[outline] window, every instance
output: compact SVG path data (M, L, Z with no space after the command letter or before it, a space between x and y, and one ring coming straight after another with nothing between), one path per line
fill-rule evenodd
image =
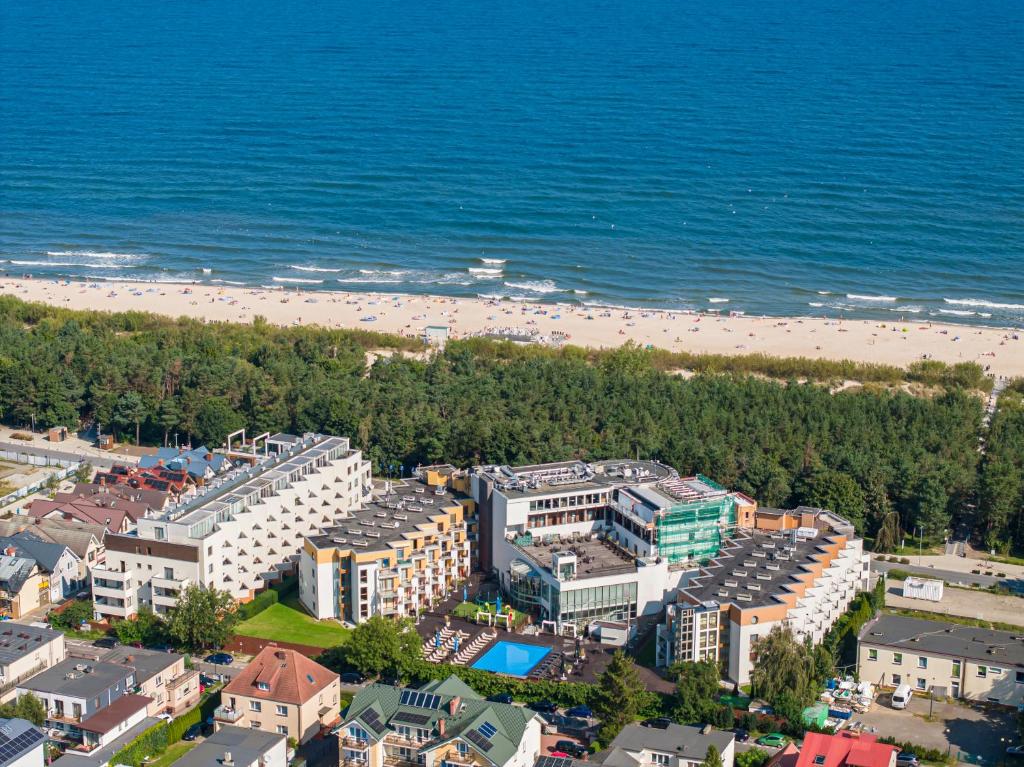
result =
M895 686L899 686L902 682L902 678L900 674L892 674L892 684Z
M918 659L918 668L925 669L927 668L927 657L921 656Z
M276 730L277 734L280 734L286 736L288 735L288 727L284 725L277 725Z
M951 676L958 678L961 676L961 661L957 660L952 662L952 667Z
M469 748L467 744L461 741L457 741L456 744L457 750L460 756L466 756L469 752Z
M987 678L987 670L986 666L978 666L977 671L977 678Z
M877 649L868 649L868 661L877 661L878 657L878 653Z
M919 690L926 690L927 684L926 679L922 678L917 678L916 683L916 688Z
M670 760L670 756L666 754L652 752L652 762L657 765L664 767L668 767Z
M276 707L276 711L277 715L282 716L287 716L288 712L287 706L279 704Z
M1024 672L1020 671L1017 671L1015 681L1019 684L1024 683Z
M902 653L894 652L893 655L893 665L901 665L903 657Z
M269 683L260 681L261 682L257 682L257 688L262 691L269 691L270 687Z
M252 700L249 703L249 707L251 711L257 712L261 712L261 702Z
M816 765L825 765L826 755L822 754L819 754L814 757L813 763Z

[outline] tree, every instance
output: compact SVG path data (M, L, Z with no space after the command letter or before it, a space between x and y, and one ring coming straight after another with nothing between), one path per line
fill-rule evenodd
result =
M167 627L169 635L185 648L192 650L221 647L231 636L238 622L237 605L229 592L190 584L181 592L176 606L172 609Z
M703 662L684 662L674 665L671 671L676 677L676 697L673 718L681 724L706 723L711 717L711 710L716 706L715 699L719 690L720 673L716 664L709 661Z
M163 439L164 447L168 445L170 431L175 428L181 423L182 415L181 410L175 398L169 396L161 402L157 418L158 422L164 431L164 435Z
M83 622L89 622L93 617L93 603L89 600L76 600L59 612L55 610L50 612L47 617L50 623L54 628L65 631L71 630L77 631Z
M416 662L422 658L422 642L410 619L395 621L376 615L356 626L343 650L343 657L348 665L366 675L378 676L388 672L401 677L407 676Z
M898 513L894 511L886 514L876 534L873 549L876 552L885 552L894 550L898 545L901 535Z
M595 714L602 722L597 739L602 743L609 744L626 724L632 723L638 716L643 707L643 700L645 689L633 660L620 650L615 652L610 663L598 678L596 692L593 707Z
M775 708L809 705L816 697L816 689L820 681L816 675L815 661L808 646L798 641L790 629L777 626L757 642L755 649L756 657L751 676L752 691L754 695L765 700Z
M795 500L800 504L828 509L844 517L854 524L858 531L863 531L866 508L864 496L860 487L850 475L844 472L825 468L817 468L800 476L795 484L794 491Z
M767 762L770 757L767 751L756 747L752 747L744 751L739 751L735 754L735 758L734 762L736 767L761 767Z
M42 701L32 693L28 692L18 697L16 701L9 702L0 706L0 717L7 718L20 718L30 722L38 727L42 726L46 719L46 708Z
M702 767L723 767L723 763L720 752L714 744L708 746L705 758L702 763Z
M142 608L134 619L127 619L119 621L114 628L120 642L126 645L140 645L147 646L163 642L167 636L167 624L151 610Z
M127 391L118 398L113 413L114 422L120 426L124 427L135 424L135 444L139 445L140 435L140 423L148 416L148 409L140 394L134 391Z
M246 422L224 397L213 397L203 401L196 412L194 431L199 440L211 446L220 445L225 441L228 434L244 426Z

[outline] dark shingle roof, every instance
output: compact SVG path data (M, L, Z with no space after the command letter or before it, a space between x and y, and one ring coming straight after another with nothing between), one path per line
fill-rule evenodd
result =
M976 627L897 615L884 614L865 625L859 636L859 641L866 644L901 648L909 652L934 654L980 661L996 665L1000 663L1024 666L1024 628L1018 633L980 628Z

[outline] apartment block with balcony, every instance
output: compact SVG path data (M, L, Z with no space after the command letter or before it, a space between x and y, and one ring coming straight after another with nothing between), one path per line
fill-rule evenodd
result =
M334 618L358 624L377 614L388 618L413 617L448 596L470 575L471 555L466 519L473 515L473 501L453 487L451 474L425 470L409 480L384 482L374 489L373 500L360 509L351 511L334 525L306 539L299 566L300 601L317 619Z
M15 697L17 686L37 674L65 660L66 650L64 634L47 627L17 624L12 622L0 623L0 703L5 703Z
M626 725L604 751L596 753L591 761L604 767L701 767L710 746L715 746L719 753L723 767L733 767L735 752L735 737L733 733L714 729L710 726L698 727L672 724L663 729L647 727L635 724Z
M215 723L245 727L296 739L302 744L340 721L340 676L294 650L267 646L245 668L226 685L221 694L221 705L214 712Z
M134 670L134 687L131 692L151 699L147 709L148 716L156 716L164 713L177 716L198 704L200 696L199 670L186 668L185 656L178 653L157 651L121 645L108 649L76 645L69 650L69 656L85 662L99 662L117 665Z
M109 534L106 538L106 562L92 571L96 619L131 617L145 606L162 615L174 606L181 591L190 584L227 590L239 601L244 603L296 565L305 537L349 515L370 493L370 467L359 451L351 449L347 438L310 434L298 438L285 435L258 438L246 447L226 453L232 468L192 488L162 510L140 519L133 534Z
M532 767L541 750L541 720L535 713L523 707L487 701L456 677L452 676L445 680L431 682L419 689L373 684L359 691L351 703L346 720L339 733L342 766L347 767Z
M657 629L657 657L659 665L670 665L677 660L715 659L725 662L726 676L738 685L748 682L759 637L765 636L777 625L787 625L798 637L818 644L848 607L857 592L866 589L870 565L861 540L847 521L827 510L800 507L793 510L758 509L751 520L752 528L738 530L734 536L725 540L721 550L678 594L675 602L667 606L665 620ZM717 637L710 625L693 625L716 610L720 613L717 623Z

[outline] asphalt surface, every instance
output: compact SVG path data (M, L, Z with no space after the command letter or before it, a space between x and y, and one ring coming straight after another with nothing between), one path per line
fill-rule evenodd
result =
M931 567L885 562L877 560L872 560L872 569L883 572L895 569L904 571L927 578L936 578L952 583L960 583L986 587L994 585L999 585L1011 590L1024 593L1024 581L1018 578L1001 578L992 576L937 569Z

